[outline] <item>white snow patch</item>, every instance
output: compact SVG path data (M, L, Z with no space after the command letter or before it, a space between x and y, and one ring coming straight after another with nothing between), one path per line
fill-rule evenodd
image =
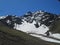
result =
M58 39L60 39L60 34L58 33L54 33L56 34L53 34L50 36Z
M2 19L6 18L6 16L0 16L0 19Z
M49 42L60 43L60 41L58 40L46 37L40 35L30 34L31 35L37 37L41 39Z
M15 29L28 33L33 33L42 34L46 33L49 29L48 27L42 24L39 28L36 28L34 24L37 22L33 21L33 23L28 23L25 21L24 20L23 24L19 25L20 24L15 24L14 30Z
M11 21L9 20L5 21L10 24L11 24Z

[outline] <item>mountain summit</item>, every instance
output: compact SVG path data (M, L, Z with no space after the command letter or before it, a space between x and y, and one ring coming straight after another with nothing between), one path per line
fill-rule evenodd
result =
M14 15L0 16L0 21L9 27L15 29L26 33L30 35L41 38L41 37L39 37L40 35L49 37L50 40L47 40L49 39L45 37L45 38L46 39L45 41L53 42L56 43L60 43L60 41L57 40L60 40L60 36L59 38L60 34L60 16L58 15L46 12L39 10L41 11L31 12L30 11L25 14L24 15L19 17ZM55 39L50 39L53 38ZM43 38L44 38L43 36L42 38ZM43 41L44 39L42 39Z

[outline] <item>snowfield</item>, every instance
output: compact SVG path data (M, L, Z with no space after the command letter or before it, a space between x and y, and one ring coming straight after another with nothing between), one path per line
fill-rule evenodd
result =
M48 27L42 24L39 28L37 28L34 26L35 22L34 20L33 23L27 23L25 20L22 25L16 24L15 25L14 29L15 29L28 33L32 32L31 33L43 34L45 33L50 29Z
M31 35L35 37L37 37L45 41L57 43L60 43L60 40L58 40L46 37L40 35L30 34Z

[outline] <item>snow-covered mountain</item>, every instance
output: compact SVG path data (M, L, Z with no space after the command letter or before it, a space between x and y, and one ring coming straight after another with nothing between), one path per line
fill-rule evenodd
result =
M60 20L60 16L58 15L46 12L40 10L40 11L37 11L37 12L31 12L30 11L23 15L23 16L18 17L18 16L9 15L4 17L4 16L2 16L0 17L0 21L2 22L8 26L14 29L19 30L29 34L36 37L39 37L40 39L41 37L39 35L44 35L44 36L52 37L60 40L60 37L59 36L60 36L60 34L59 33L53 33L53 31L50 31L50 29L54 24L55 22ZM52 39L51 40L47 40L48 38L45 38L47 41L50 41L50 42L56 42L57 43L57 42L60 43L60 41L56 41L56 40L51 41ZM38 36L36 36L36 33ZM42 38L44 38L42 37Z

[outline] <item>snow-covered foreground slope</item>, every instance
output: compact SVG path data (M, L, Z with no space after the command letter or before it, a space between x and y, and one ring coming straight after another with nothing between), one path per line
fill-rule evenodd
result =
M60 34L58 33L54 33L56 34L53 34L50 36L58 39L60 39Z
M45 41L57 43L60 43L60 40L58 40L46 37L40 35L30 34L31 35L39 38Z

